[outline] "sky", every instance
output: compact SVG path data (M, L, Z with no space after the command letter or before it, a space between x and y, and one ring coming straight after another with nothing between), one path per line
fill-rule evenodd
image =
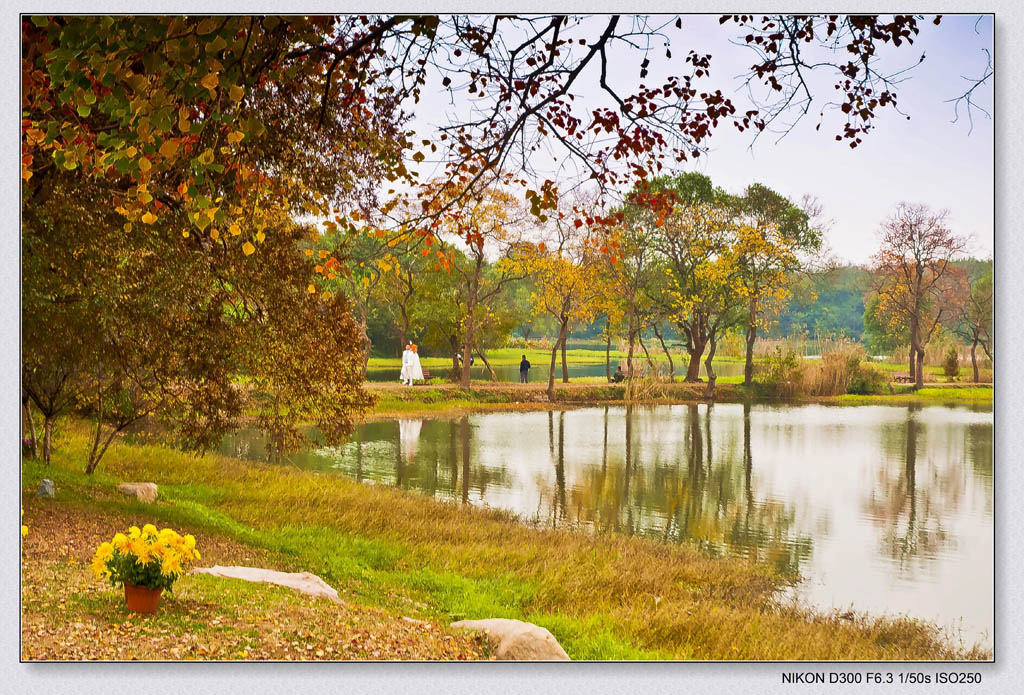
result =
M945 16L938 27L927 17L913 46L895 51L886 65L894 69L913 65L924 52L925 60L908 72L898 91L899 107L911 120L889 109L880 109L875 128L856 149L834 139L842 125L837 111L827 112L820 131L815 129L822 106L833 97L834 73L812 77L815 100L809 114L781 139L767 131L752 143L752 132L739 133L730 123L720 126L709 140L707 155L681 165L680 171L698 171L729 192L738 193L751 183L759 182L795 200L809 193L823 204L823 216L833 223L825 239L833 256L842 261L865 264L878 247L878 227L900 201L917 202L949 211L948 223L954 232L969 237L971 254L990 258L993 249L994 123L976 110L972 129L964 114L954 123L954 105L947 101L961 94L968 84L961 76L980 76L986 68L985 48L992 52L992 16ZM736 25L719 25L718 16L686 15L681 31L669 30L673 61L659 59L665 52L660 48L652 53L652 73L644 82L652 86L672 69L681 69L683 58L690 49L713 55L711 84L732 98L740 111L749 103L741 81L755 57L747 47L730 43L738 37ZM455 110L444 92L431 89L417 107L411 126L427 138L433 126L448 122ZM624 93L638 85L641 55L634 51L619 50L610 61L609 81ZM581 108L608 103L597 87L596 71L582 74L573 89ZM975 92L976 101L991 112L993 97L991 80ZM603 20L597 17L591 31L599 29Z

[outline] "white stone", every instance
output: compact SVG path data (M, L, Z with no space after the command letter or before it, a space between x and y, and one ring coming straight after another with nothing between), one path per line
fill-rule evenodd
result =
M121 483L117 485L118 491L130 497L134 497L143 502L150 503L155 502L158 494L157 485L151 482L143 482L139 483Z
M267 569L239 566L216 566L209 568L193 568L192 573L198 574L207 574L218 577L239 579L252 582L273 584L288 587L306 594L324 597L336 603L343 603L336 590L319 577L308 572L290 573Z
M559 660L566 661L571 659L555 638L548 630L531 623L512 619L495 618L479 620L464 620L451 623L452 627L476 630L485 632L494 650L494 656L500 660Z

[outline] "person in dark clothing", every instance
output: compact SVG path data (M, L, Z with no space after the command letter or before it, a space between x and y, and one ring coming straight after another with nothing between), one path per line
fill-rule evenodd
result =
M520 383L528 383L528 374L531 364L526 358L525 353L522 357L520 365Z
M620 364L617 368L616 372L612 376L612 382L620 382L625 379L625 375Z

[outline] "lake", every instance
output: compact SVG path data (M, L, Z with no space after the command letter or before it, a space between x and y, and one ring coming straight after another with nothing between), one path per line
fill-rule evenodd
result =
M292 464L342 474L361 481L401 487L437 498L510 509L531 523L649 536L668 542L695 543L711 554L750 557L804 577L792 592L810 605L887 614L904 613L939 623L966 641L991 644L993 621L993 419L991 407L966 407L697 404L635 407L611 406L558 411L477 414L459 418L403 419L366 423L342 447L315 447L289 457ZM221 453L256 459L265 458L261 435L245 430L223 440Z

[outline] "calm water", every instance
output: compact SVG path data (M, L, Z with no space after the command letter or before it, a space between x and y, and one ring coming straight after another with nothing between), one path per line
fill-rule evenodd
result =
M569 378L589 376L606 376L606 367L604 362L584 364L568 364ZM400 367L392 368L369 368L365 377L369 382L399 381ZM493 367L499 382L519 382L518 364ZM728 362L714 365L717 376L738 376L743 374L744 365L740 362ZM546 382L548 363L533 362L529 377L531 382ZM482 362L478 359L471 368L472 379L488 380L490 376ZM686 363L675 357L675 375L680 378L686 373ZM450 365L440 368L428 367L432 377L445 376L450 369ZM561 379L562 372L560 361L556 364L555 379ZM658 361L658 365L667 372L667 361ZM700 374L702 378L706 378L706 370L701 362ZM611 363L611 371L614 372L619 361L614 359ZM625 359L621 363L625 371ZM642 354L637 363L643 360Z
M969 642L991 642L993 620L992 409L934 407L717 405L605 407L556 412L492 413L453 419L407 419L367 423L343 446L317 448L291 456L291 463L472 504L510 509L529 520L553 526L574 525L698 544L711 553L754 557L805 577L795 591L813 605L882 613L905 613L941 623ZM242 432L223 441L223 453L258 459L264 457L262 440L256 432Z

